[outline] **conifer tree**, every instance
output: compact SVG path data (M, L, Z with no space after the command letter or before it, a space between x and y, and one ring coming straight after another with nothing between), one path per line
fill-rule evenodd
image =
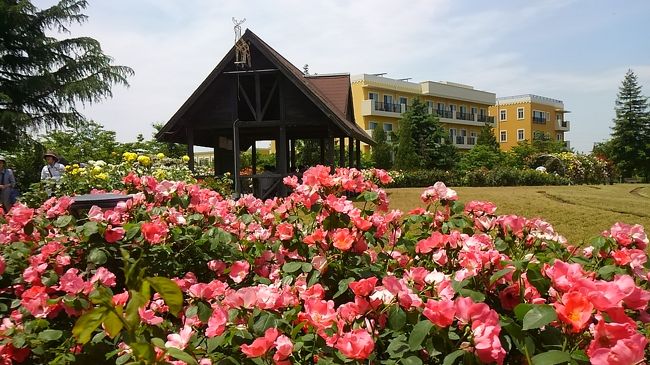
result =
M494 129L489 123L485 123L485 124L481 129L477 138L476 145L479 146L485 146L495 151L500 151L500 146L494 133Z
M614 125L612 132L611 146L612 158L625 178L638 174L645 177L647 182L650 177L650 111L648 105L648 99L641 94L641 87L638 83L637 77L632 70L628 70L620 88L616 102Z
M87 7L87 0L62 0L47 9L39 9L28 0L5 0L0 2L0 148L12 149L27 132L44 128L61 127L74 127L86 121L75 105L93 103L112 96L111 87L116 84L128 86L127 77L134 73L129 67L112 65L112 59L104 54L98 41L88 37L58 39L50 36L48 32L69 33L68 26L75 23L82 23L88 18L80 12Z
M372 159L376 168L386 169L390 169L392 165L391 147L388 143L386 133L382 128L378 127L373 130L372 137L376 144L372 148Z

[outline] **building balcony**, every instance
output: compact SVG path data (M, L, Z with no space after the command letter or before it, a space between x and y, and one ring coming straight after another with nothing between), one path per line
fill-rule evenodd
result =
M570 122L565 120L563 121L556 121L555 126L555 130L562 131L569 131L570 129Z
M441 110L429 108L429 114L433 114L439 117L440 123L457 124L482 127L486 123L490 124L494 124L494 117L490 116L470 113L463 113L456 111L445 110Z
M476 144L476 137L466 136L455 136L455 137L452 142L457 148L462 149L469 149L473 148Z
M535 124L546 124L547 120L545 118L539 117L532 117L532 122Z
M392 135L393 135L392 131L385 131L386 141L387 142L392 142ZM368 129L364 131L372 138L373 133L373 129Z
M369 99L363 101L362 106L362 116L383 116L387 117L400 118L402 113L404 113L407 109L407 105L401 104L385 103Z

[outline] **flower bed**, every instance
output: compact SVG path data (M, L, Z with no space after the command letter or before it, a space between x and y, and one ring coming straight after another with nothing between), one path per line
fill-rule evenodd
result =
M125 363L130 362L208 364L350 364L452 364L456 363L539 364L571 363L582 364L641 364L647 356L648 290L647 237L641 226L616 225L585 247L574 247L542 220L495 214L496 206L486 202L458 203L456 193L440 182L422 192L422 200L430 206L409 212L387 211L386 195L375 183L390 183L388 174L375 169L368 180L355 169L337 169L333 175L327 167L317 166L306 171L300 184L295 177L284 179L294 192L287 198L261 201L249 195L234 201L196 185L128 174L123 183L137 195L107 211L95 207L78 219L69 214L70 197L52 198L36 209L18 205L0 220L1 295L0 356L6 363Z

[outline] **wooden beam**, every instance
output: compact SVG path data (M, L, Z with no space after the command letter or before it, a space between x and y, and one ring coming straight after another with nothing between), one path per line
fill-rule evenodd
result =
M238 88L250 110L256 120L257 120L257 116L254 108L245 90L238 81Z
M345 165L345 138L341 137L339 139L339 165L340 167L344 167Z
M232 71L228 71L221 73L224 74L235 74L242 75L251 74L249 75L255 74L270 73L274 73L279 71L279 69L261 69L259 70L252 70Z
M187 141L187 154L189 158L188 165L189 169L193 172L194 172L194 131L191 127L186 127Z
M320 138L319 140L320 144L320 163L321 165L325 165L325 142L324 138Z
M252 175L256 175L257 171L256 167L257 161L256 152L257 154L256 147L256 142L254 139L251 147L252 155L251 154L252 168Z
M362 168L361 163L361 141L357 139L356 142L356 166L359 170L360 169Z
M287 163L288 158L287 153L288 148L287 144L286 131L286 126L279 126L279 136L277 148L277 161L278 163L276 172L285 176L288 172ZM286 196L286 188L283 183L280 187L280 196Z
M290 169L292 172L297 170L296 169L296 141L297 140L294 139L290 140Z
M354 140L352 137L348 137L348 167L353 167L354 165Z
M266 112L268 108L273 97L273 95L278 86L279 82L279 78L276 78L270 92L263 108L261 112L262 117L261 120L266 114Z
M298 123L293 121L272 120L268 120L256 121L257 120L250 121L242 120L239 125L242 127L269 127L290 126L294 126L292 125L301 126L307 125L312 126L322 126L322 124L315 122L302 122Z
M262 119L261 94L260 73L256 73L254 76L255 80L255 116L257 121L261 121Z
M240 156L240 141L238 121L233 121L233 141L234 163L234 192L238 198L241 193L240 170L241 163Z
M327 164L333 168L337 167L336 166L334 156L335 151L334 142L334 138L330 136L327 140Z

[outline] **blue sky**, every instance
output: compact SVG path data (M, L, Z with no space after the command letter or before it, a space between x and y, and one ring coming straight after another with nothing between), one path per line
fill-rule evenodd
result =
M151 123L167 121L233 45L232 17L248 19L244 24L298 67L309 63L311 73L348 72L352 74L386 72L388 77L400 78L409 77L416 82L429 80L461 82L503 96L531 93L563 100L573 129L565 136L578 151L589 151L594 143L608 138L613 121L616 93L627 69L631 68L637 73L645 95L650 96L650 0L609 1L503 1L415 0L407 2L367 0L317 1L280 0L268 1L159 0L92 0L85 12L90 17L86 23L72 28L72 36L90 36L100 41L106 53L116 58L114 63L131 66L136 72L129 88L114 88L114 98L85 108L85 115L115 131L121 141L133 140L139 132L148 137L152 132ZM52 0L39 0L34 3L41 8L53 4Z

